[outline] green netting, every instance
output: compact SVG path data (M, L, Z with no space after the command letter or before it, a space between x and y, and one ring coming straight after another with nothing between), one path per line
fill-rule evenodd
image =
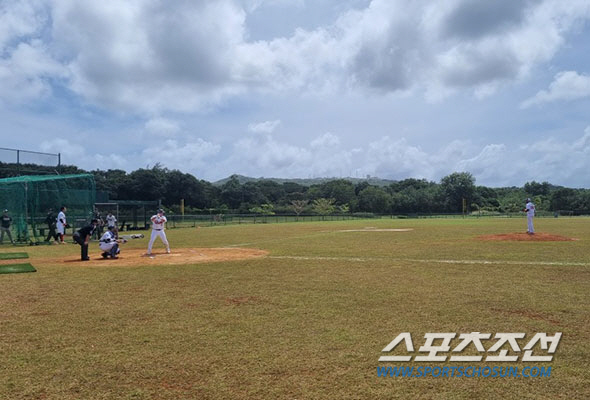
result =
M0 179L0 211L8 208L8 215L13 219L11 228L15 240L20 242L41 241L48 232L49 228L46 222L50 208L54 219L62 206L68 207L66 214L68 223L73 229L82 221L88 221L91 217L96 194L94 177L88 173L83 175L28 176Z

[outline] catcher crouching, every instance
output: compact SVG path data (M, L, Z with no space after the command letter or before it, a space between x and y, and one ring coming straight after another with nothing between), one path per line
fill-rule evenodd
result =
M115 227L110 226L100 239L99 246L103 252L101 257L106 258L110 257L113 259L117 259L120 252L119 243L126 243L126 239L116 239Z

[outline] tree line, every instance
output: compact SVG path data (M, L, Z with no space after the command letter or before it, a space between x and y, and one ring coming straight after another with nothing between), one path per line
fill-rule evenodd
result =
M590 210L590 189L576 189L553 185L547 182L528 182L522 187L508 187L494 188L476 185L476 179L468 172L455 172L444 177L438 182L412 178L391 182L384 186L372 184L367 181L352 182L345 179L335 179L310 185L261 179L242 183L235 174L221 184L216 184L197 178L190 174L156 165L150 168L141 168L129 173L116 169L85 171L74 166L60 166L59 174L89 173L94 175L97 191L107 193L110 200L160 200L165 207L176 213L180 212L180 201L184 199L185 213L248 213L267 214L294 213L298 214L315 213L323 214L342 213L406 214L425 213L459 213L463 212L508 213L522 211L526 198L532 198L539 211L585 213ZM55 173L55 168L32 165L19 166L20 173ZM0 177L13 176L15 169L9 164L0 163Z

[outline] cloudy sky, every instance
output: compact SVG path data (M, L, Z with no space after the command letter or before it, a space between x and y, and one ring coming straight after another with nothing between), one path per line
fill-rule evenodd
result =
M371 0L0 0L0 133L3 147L62 153L62 162L88 169L120 168L129 171L157 163L213 181L235 173L258 177L363 177L367 175L393 179L424 178L437 181L453 171L470 171L480 184L493 186L518 185L534 180L576 187L590 187L590 1L586 0Z

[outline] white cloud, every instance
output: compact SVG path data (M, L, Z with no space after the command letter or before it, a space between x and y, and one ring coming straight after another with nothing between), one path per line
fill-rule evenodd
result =
M248 131L256 133L270 133L274 132L277 127L280 126L281 122L280 120L274 120L272 121L266 121L258 123L253 123L248 125Z
M10 46L12 41L16 39L34 35L39 33L39 32L47 21L47 14L45 8L45 1L41 0L23 0L11 2L3 2L0 11L0 49L4 49Z
M234 144L231 155L226 159L221 161L222 166L219 168L226 174L238 173L254 176L279 177L306 177L310 176L317 177L347 176L352 169L354 150L343 149L337 136L328 133L315 138L308 146L298 146L287 143L268 135L264 136L259 135L241 139Z
M311 142L311 148L319 148L324 147L330 149L341 144L340 138L335 135L329 132L328 132L315 139Z
M210 169L216 171L216 175L207 174L207 178L214 180L236 173L257 177L281 177L285 178L318 177L342 177L371 175L390 179L421 178L436 181L453 172L468 171L475 176L479 185L498 186L520 186L529 180L545 181L565 185L570 184L575 185L590 167L590 126L583 136L569 143L551 138L519 146L510 146L504 143L489 144L478 147L469 142L456 140L441 148L427 151L411 143L406 138L396 139L386 136L354 149L344 147L338 136L328 133L316 138L306 146L296 146L269 136L255 136L242 139L235 143L229 156L213 163Z
M405 138L395 139L386 136L376 141L369 143L364 155L365 172L370 175L393 179L403 179L409 177L433 179L436 176L435 167L430 159L430 155L419 147L409 144Z
M88 151L80 144L61 138L43 141L39 147L42 152L62 153L62 159L75 160L76 165L88 169L99 169L119 168L129 170L159 163L168 168L192 173L200 178L215 180L237 173L258 177L282 177L286 178L363 176L368 175L391 179L420 178L436 181L453 172L468 171L475 176L479 185L498 186L520 186L528 181L548 181L555 184L588 187L587 172L590 168L590 127L587 127L582 135L571 141L565 141L551 137L528 143L510 146L505 143L499 143L476 146L469 142L456 140L441 148L428 151L403 138L397 139L386 136L353 149L347 148L337 135L329 133L318 136L306 145L293 145L269 135L254 135L239 140L230 147L224 149L219 143L198 139L184 141L169 139L150 146L139 153L131 153L124 156Z
M541 90L534 96L526 100L521 104L521 108L527 108L534 105L539 105L548 102L574 100L586 97L590 97L590 76L581 74L574 71L562 71L555 75L554 81L549 86L548 90Z
M120 155L114 154L101 154L99 148L94 151L91 147L90 152L81 144L62 138L54 138L56 139L42 141L40 145L41 152L60 153L62 162L68 165L75 165L81 168L89 170L98 169L106 170L111 169L129 169L131 165L130 160Z
M190 171L194 173L198 176L202 176L205 170L210 168L212 163L208 160L219 153L221 146L217 144L199 138L193 141L183 143L179 141L171 139L166 140L162 143L159 143L146 148L142 152L140 158L144 164L154 165L159 163L168 168L173 169L178 169L184 171Z
M71 84L72 89L89 100L104 107L117 108L135 111L157 112L163 110L191 111L215 104L225 96L237 92L232 77L233 50L243 39L244 12L229 0L221 0L214 2L179 2L149 1L108 2L57 0L52 11L53 22L53 35L63 54L69 56L68 64L73 76Z
M151 134L155 136L172 137L176 135L181 129L177 121L172 120L164 118L152 118L145 123L145 129Z
M0 100L8 101L19 103L34 100L38 100L51 94L51 85L50 81L53 79L64 79L67 75L67 70L48 55L44 44L38 40L34 40L29 43L20 43L14 48L9 49L7 56L0 58Z
M373 0L363 9L348 9L333 23L326 23L313 30L296 29L290 37L248 41L245 25L248 12L264 5L286 4L307 8L305 2L282 0L220 0L213 2L180 1L171 3L162 0L114 2L98 2L91 0L56 0L48 3L38 0L7 7L9 11L0 17L0 44L19 42L37 50L26 59L38 61L39 69L33 69L29 60L23 70L19 61L13 68L6 67L7 57L3 57L3 82L35 82L28 90L33 95L49 90L43 77L69 77L69 88L90 102L105 108L142 113L161 113L167 111L192 112L218 106L231 97L254 90L282 91L288 89L310 92L332 92L345 88L367 88L386 93L422 90L429 99L441 99L458 90L470 89L478 97L489 96L503 85L526 76L535 65L550 60L564 43L564 35L580 21L590 18L590 3L584 0L561 1L555 0L516 2L501 0L488 3L460 0L443 2L396 0ZM21 86L14 86L11 92L16 93ZM68 68L67 76L61 64Z
M240 2L244 4L244 8L250 13L255 11L259 8L266 6L274 6L279 5L277 6L292 5L298 7L303 7L305 4L305 0L240 0Z
M551 64L572 70L559 73L548 87L524 102L523 106L590 97L588 72L573 72L589 56L578 51L575 65L567 65L578 46L588 38L589 0L556 0L498 1L454 0L435 2L424 0L323 0L314 3L302 0L236 0L198 1L130 0L125 2L80 0L24 0L0 5L0 127L4 132L12 132L10 146L30 147L31 143L41 143L50 152L63 150L70 162L85 168L119 167L129 170L157 162L214 179L233 173L286 177L370 175L401 179L411 176L436 180L452 171L471 170L482 184L520 184L528 179L585 183L580 167L587 167L589 137L575 138L586 115L563 119L556 111L539 122L533 110L509 112L517 95L533 81L526 78ZM120 149L91 149L100 132L120 136ZM272 17L279 12L292 11L292 21L284 27ZM253 115L280 115L282 120L253 120ZM560 132L560 138L547 138L549 128ZM139 117L148 121L129 128ZM501 98L492 96L510 86ZM454 94L457 101L442 102ZM309 10L322 10L308 18ZM508 139L508 132L522 132ZM299 126L288 126L297 118ZM503 134L490 138L494 131ZM53 136L55 141L40 139Z
M83 146L63 138L56 138L54 139L48 140L41 142L40 146L41 152L56 153L75 155L85 155L85 150Z

